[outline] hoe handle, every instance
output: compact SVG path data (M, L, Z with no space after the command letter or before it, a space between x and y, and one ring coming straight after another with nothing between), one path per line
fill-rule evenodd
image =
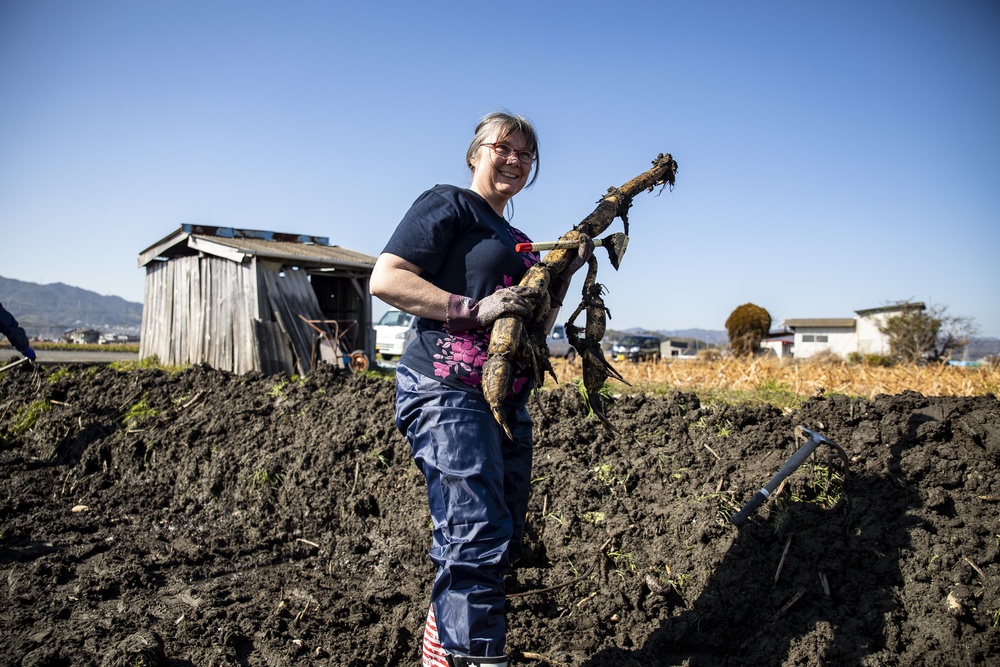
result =
M22 364L30 361L28 357L23 357L19 360L0 368L0 372L3 372Z
M738 526L742 525L747 519L752 514L761 506L786 478L798 468L814 451L822 443L830 444L839 449L836 445L821 435L799 426L796 432L808 436L808 440L793 454L779 471L753 497L740 511L731 517L731 522Z
M525 252L534 252L558 249L570 249L577 248L580 244L579 240L567 240L563 241L540 242L526 243L517 243L514 251L520 253ZM604 239L593 239L593 243L595 247L601 247L604 243Z

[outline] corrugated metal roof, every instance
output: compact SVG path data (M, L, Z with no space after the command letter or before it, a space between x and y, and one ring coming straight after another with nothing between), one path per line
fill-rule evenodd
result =
M194 238L201 239L233 248L247 255L286 261L297 260L325 264L330 262L372 266L377 261L375 257L339 246L309 244L281 241L273 241L255 238L238 238L208 237L195 234Z
M278 233L264 231L184 225L178 229L140 253L138 265L143 266L158 258L195 254L201 252L238 261L251 257L273 260L286 264L308 268L349 268L370 269L378 258L343 247L328 244L326 238L313 236Z
M794 329L799 328L855 328L855 319L851 318L817 318L815 319L792 319L784 321L784 326Z
M181 230L189 234L203 236L234 238L255 238L272 241L285 241L295 243L310 243L320 245L329 245L329 239L325 237L318 237L309 235L261 230L252 230L203 225L181 224Z

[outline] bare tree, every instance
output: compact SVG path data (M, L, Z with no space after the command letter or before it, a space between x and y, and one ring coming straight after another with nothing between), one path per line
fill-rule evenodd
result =
M954 353L960 353L968 343L970 337L976 333L977 328L972 318L948 315L946 306L932 305L926 309L914 308L906 308L911 303L907 301L900 304L901 308L898 312L885 318L878 326L880 332L888 338L891 356L899 361L910 362L933 361L945 361Z

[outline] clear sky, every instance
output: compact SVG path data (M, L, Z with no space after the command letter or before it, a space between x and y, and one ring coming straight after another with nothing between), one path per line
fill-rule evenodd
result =
M134 301L144 298L137 253L187 223L312 234L376 256L413 199L434 183L470 184L463 157L478 117L500 107L530 117L540 134L540 177L516 198L512 223L537 240L555 239L592 211L601 194L646 170L659 152L671 152L680 166L675 190L638 195L630 216L631 243L619 274L604 262L598 279L609 287L610 328L721 329L734 307L750 301L769 310L776 325L786 318L851 317L855 311L907 299L946 306L948 314L975 318L982 335L1000 336L1000 4L993 0L606 2L539 0L533 3L174 0L1 0L0 5L0 276L38 283L59 282Z

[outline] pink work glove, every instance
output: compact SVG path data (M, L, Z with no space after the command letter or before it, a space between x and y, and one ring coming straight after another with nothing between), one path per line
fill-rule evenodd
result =
M514 286L501 289L477 302L473 298L454 294L450 295L447 314L447 323L451 333L460 333L477 327L486 328L490 326L500 317L513 316L528 319L532 316L532 306L530 301L536 297L535 290L527 287Z

